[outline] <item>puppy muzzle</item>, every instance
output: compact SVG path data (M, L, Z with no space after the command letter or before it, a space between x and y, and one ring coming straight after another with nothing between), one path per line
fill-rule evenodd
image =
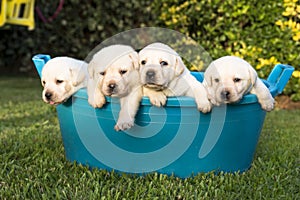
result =
M106 94L106 95L111 96L116 95L118 92L118 85L115 83L110 83L107 85Z
M148 70L146 73L146 83L149 84L155 84L156 82L156 72L153 70Z
M241 96L236 93L233 89L227 88L225 88L220 91L219 92L219 100L220 98L219 102L222 103L232 103L237 102L242 98L242 94Z
M45 93L43 99L45 102L51 105L56 105L61 104L67 101L69 99L67 98L60 100L58 100L57 96L53 93L48 91L46 92Z
M158 83L157 74L154 69L150 69L146 71L144 77L145 75L145 81L144 86L151 89L159 91L164 90L166 87L163 85Z
M221 91L220 95L221 99L225 101L229 101L231 97L231 92L228 90L224 90L222 91Z

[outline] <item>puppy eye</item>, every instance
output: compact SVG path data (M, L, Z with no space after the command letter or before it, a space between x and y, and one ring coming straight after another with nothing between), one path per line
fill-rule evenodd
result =
M46 81L42 81L42 82L43 87L46 83Z
M126 71L128 70L121 70L118 72L122 75L128 72Z
M219 82L219 79L217 78L213 80L217 83Z
M146 60L142 60L141 63L143 65L147 64L146 63Z
M160 64L162 66L167 66L168 64L169 63L165 61L161 61Z
M241 81L241 79L239 78L235 78L232 80L236 83Z
M60 84L64 82L63 80L56 80L56 84Z
M105 72L100 72L99 74L102 76L106 75L105 74Z

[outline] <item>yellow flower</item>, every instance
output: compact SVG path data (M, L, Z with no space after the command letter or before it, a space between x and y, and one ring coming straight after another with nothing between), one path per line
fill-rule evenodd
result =
M293 72L292 76L296 78L300 78L300 71L297 70Z
M269 59L270 64L278 64L279 63L277 59L273 56Z
M287 20L284 24L290 28L292 28L296 26L296 22L291 19L290 18L288 22Z
M173 24L176 24L178 21L174 16L172 19Z
M169 8L169 10L170 14L174 14L176 11L176 7L173 6Z
M239 52L238 51L233 54L233 55L238 57L243 58L243 55Z
M300 32L298 32L292 37L294 41L299 41L300 39Z
M291 6L285 8L287 9L281 14L284 16L295 16L297 13L294 8L294 6L289 7Z
M284 22L283 24L282 20L278 20L274 23L277 25L281 27L282 29L284 26Z
M257 70L258 68L258 70L266 66L270 66L271 64L271 66L275 65L279 63L276 57L272 56L271 58L267 59L259 58L258 61L259 59L259 63L256 67Z
M261 69L263 66L262 64L258 64L256 67L257 70Z

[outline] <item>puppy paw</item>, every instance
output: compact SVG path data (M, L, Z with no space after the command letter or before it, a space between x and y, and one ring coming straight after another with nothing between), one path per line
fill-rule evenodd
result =
M92 107L97 108L102 108L103 106L106 102L104 95L103 97L101 97L94 99L90 99L89 97L88 102Z
M260 103L263 110L270 111L274 109L274 104L275 102L273 98L268 100L262 101Z
M202 113L206 113L210 112L212 108L212 103L211 105L210 101L206 100L201 100L203 101L198 101L197 102L196 101L197 105L198 110L202 112Z
M123 131L129 129L134 126L134 122L130 121L126 121L120 122L118 121L116 125L114 127L115 130L118 131Z
M163 93L158 93L154 96L150 96L152 97L149 96L149 98L152 105L159 107L164 106L166 104L167 98Z

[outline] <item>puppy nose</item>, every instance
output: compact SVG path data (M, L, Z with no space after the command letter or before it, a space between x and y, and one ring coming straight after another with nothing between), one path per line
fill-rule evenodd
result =
M155 75L156 75L155 71L151 70L150 70L146 72L146 81L150 83L155 82Z
M221 92L221 95L223 99L229 99L230 97L230 92L227 90L225 90Z
M153 78L155 75L155 71L151 70L150 70L146 72L146 76L149 78Z
M116 84L115 83L111 83L107 86L112 90L116 87Z
M49 100L51 99L52 95L52 93L48 92L46 92L45 95L46 99Z

